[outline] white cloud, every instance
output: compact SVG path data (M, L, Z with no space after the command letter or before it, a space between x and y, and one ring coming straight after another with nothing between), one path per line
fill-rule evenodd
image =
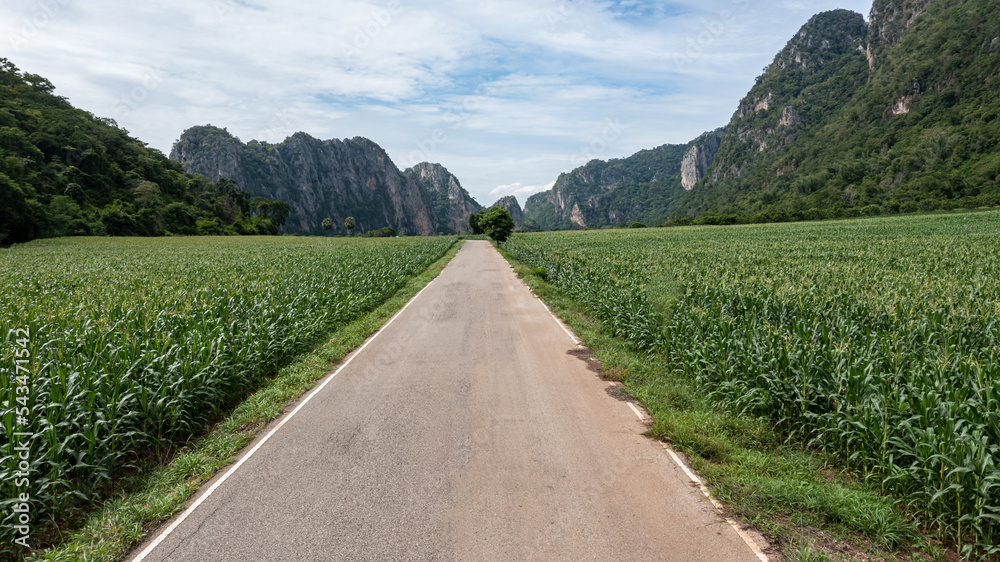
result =
M397 164L406 167L414 155L445 164L475 196L486 201L501 193L525 196L590 158L620 157L669 142L684 143L702 132L725 124L761 69L813 13L843 6L867 14L872 0L761 3L748 0L605 1L601 0L428 0L418 3L407 0L185 0L138 2L116 0L35 0L0 4L0 53L25 70L48 77L76 106L117 121L137 137L166 152L186 127L208 123L224 126L245 141L258 138L275 142L300 129L320 138L365 136L383 145Z

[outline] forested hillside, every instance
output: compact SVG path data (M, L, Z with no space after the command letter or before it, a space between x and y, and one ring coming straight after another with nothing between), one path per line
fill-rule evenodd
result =
M681 182L681 162L690 145L665 145L654 149L642 151L630 157L608 161L594 160L572 172L561 175L552 190L534 195L527 200L524 208L525 226L531 229L576 228L580 227L597 228L639 221L662 221L680 202L685 192Z
M693 214L707 211L751 215L764 212L795 218L812 218L816 215L873 214L1000 205L1000 124L996 119L1000 104L1000 52L1000 11L988 0L875 1L867 30L859 15L841 11L822 14L811 20L777 57L744 100L726 131L719 153L707 175L686 200L681 210Z
M867 24L861 14L839 9L812 17L774 59L739 105L727 126L686 146L680 178L671 177L674 167L663 167L655 177L627 172L652 170L643 164L651 154L662 153L664 163L675 163L681 148L666 146L612 162L595 161L561 177L552 191L532 197L524 209L529 220L540 228L602 227L636 220L658 223L664 220L711 219L722 213L729 221L762 222L896 213L1000 205L1000 11L993 0L876 0ZM678 192L678 179L687 192Z
M0 245L43 237L74 235L127 235L156 236L168 234L274 234L288 212L284 203L250 197L231 181L211 182L204 177L186 174L180 165L167 160L166 156L132 137L112 121L73 107L67 100L54 94L54 84L40 76L20 71L13 63L0 57Z

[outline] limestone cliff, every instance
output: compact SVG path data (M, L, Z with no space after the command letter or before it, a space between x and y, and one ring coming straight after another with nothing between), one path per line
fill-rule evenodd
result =
M704 176L714 159L720 144L720 136L722 129L717 131L707 132L694 141L684 156L681 163L681 184L686 191L690 191Z
M462 187L457 177L450 173L443 165L424 162L406 170L404 175L415 180L427 193L431 200L432 214L436 220L437 231L443 233L457 233L468 230L468 219L470 215L482 211L483 207L471 197L469 193Z
M520 228L524 226L524 215L522 209L515 196L511 195L501 198L490 207L501 207L507 210L514 222L516 227Z
M684 193L681 170L684 157L696 144L692 142L685 145L664 145L654 149L641 151L629 157L607 161L594 160L571 172L562 174L552 189L529 197L524 207L525 225L529 229L578 228L597 228L626 224L636 221L654 224L664 221L680 201ZM706 146L711 146L710 133L704 136ZM707 150L703 157L709 161Z
M911 28L930 2L930 0L875 0L871 11L867 37L866 55L869 62L870 71L874 71L877 64L884 58L886 53L899 42L907 30Z
M785 146L795 141L803 131L820 126L830 115L828 107L831 101L842 104L866 81L864 46L867 30L864 18L859 14L844 9L819 14L810 19L775 58L740 104L724 134L706 181L711 184L736 181L745 172L760 166L774 165L775 156Z
M204 175L213 180L223 177L230 178L252 195L284 200L292 207L284 229L288 233L321 235L323 218L332 218L335 232L346 233L344 222L348 216L354 216L359 232L390 226L402 234L425 235L459 230L471 210L478 207L451 174L438 165L422 164L404 173L399 170L380 146L365 138L320 141L304 133L297 133L277 145L255 141L244 143L224 129L206 126L187 129L173 148L170 157L183 165L187 171Z
M1000 205L1000 30L1000 13L994 0L875 0L868 24L862 15L841 9L815 15L790 40L738 104L726 128L684 145L665 146L620 160L595 161L561 176L552 190L529 198L524 207L529 228L596 228L638 220L651 225L664 218L694 218L706 212L742 215L762 221Z

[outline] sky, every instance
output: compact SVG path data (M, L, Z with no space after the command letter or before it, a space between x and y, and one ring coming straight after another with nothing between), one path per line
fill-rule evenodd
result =
M813 14L843 7L869 16L872 0L691 0L663 1L623 0L283 0L20 0L0 3L0 54L25 71L47 77L74 106L114 120L135 137L166 153L187 127L209 124L225 128L244 141L279 142L299 130L321 139L366 137L381 145L401 170L423 161L443 163L481 204L491 204L504 195L516 195L522 206L529 195L550 188L559 175L595 159L619 158L667 143L685 144L702 133L725 125L762 70Z

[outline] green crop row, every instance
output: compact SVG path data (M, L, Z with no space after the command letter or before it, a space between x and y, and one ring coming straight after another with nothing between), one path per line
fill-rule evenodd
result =
M503 247L583 306L603 327L698 383L713 400L734 412L770 418L793 439L827 450L864 476L871 484L902 499L949 540L963 543L966 553L996 552L1000 535L1000 273L1000 213L992 212L808 224L516 235Z
M0 398L3 402L0 436L0 553L24 533L15 526L23 515L14 511L26 494L32 533L72 515L74 510L101 495L114 479L162 447L194 436L277 368L345 323L377 307L411 277L444 254L455 241L451 238L362 239L278 238L177 238L173 239L69 239L37 241L0 252Z

